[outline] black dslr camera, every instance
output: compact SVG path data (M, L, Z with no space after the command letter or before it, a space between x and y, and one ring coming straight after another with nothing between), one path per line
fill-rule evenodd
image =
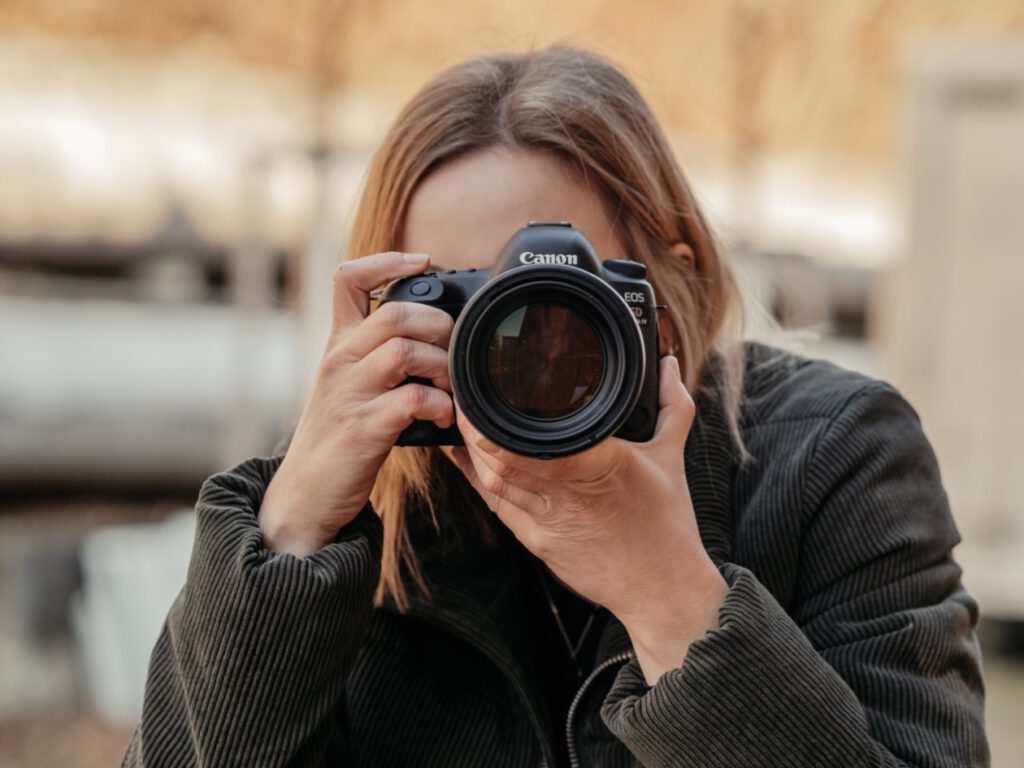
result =
M612 434L633 441L646 441L652 436L658 412L658 320L654 294L643 264L630 260L601 261L581 232L564 223L532 223L516 232L502 250L493 268L427 273L397 280L383 291L379 302L404 301L425 303L446 311L456 320L449 349L449 366L453 392L466 416L480 432L502 447L524 455L548 459L582 451ZM397 445L462 445L463 439L455 426L441 430L430 421L416 421L400 434Z

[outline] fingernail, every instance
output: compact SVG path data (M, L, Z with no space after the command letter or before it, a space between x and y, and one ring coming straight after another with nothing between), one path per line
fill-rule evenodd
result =
M428 255L421 253L405 253L403 256L404 261L411 264L422 264L428 259Z

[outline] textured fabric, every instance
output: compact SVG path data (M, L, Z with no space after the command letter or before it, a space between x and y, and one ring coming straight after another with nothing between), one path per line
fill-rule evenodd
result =
M426 525L413 530L433 599L415 599L408 614L370 604L379 569L382 527L369 506L323 550L302 560L263 549L255 515L280 458L253 459L206 482L197 502L198 530L187 582L172 609L151 659L144 710L123 763L129 766L556 766L569 754L582 766L959 766L988 764L974 601L964 591L950 552L958 540L932 451L912 408L890 386L837 368L751 344L742 431L754 461L741 464L731 448L710 369L696 397L698 413L685 449L686 471L702 540L729 584L718 627L693 645L679 666L648 687L620 622L610 615L602 628L589 683L579 692L570 725L544 694L541 676L550 673L552 633L536 630L536 591L529 588L529 556L506 531L494 545L466 542L458 546Z

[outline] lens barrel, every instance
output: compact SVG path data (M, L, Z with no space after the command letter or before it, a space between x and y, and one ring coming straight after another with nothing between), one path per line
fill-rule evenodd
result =
M550 265L511 270L494 277L467 302L454 327L449 353L453 392L464 412L481 433L500 446L517 453L546 459L580 452L618 430L633 411L642 388L646 355L641 332L623 297L598 276L574 267Z

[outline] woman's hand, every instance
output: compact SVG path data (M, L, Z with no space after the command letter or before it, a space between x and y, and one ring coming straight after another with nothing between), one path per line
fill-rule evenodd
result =
M605 606L621 620L628 631L649 684L653 684L662 673L680 665L690 644L716 625L718 613L727 585L702 546L685 476L683 452L695 412L694 404L682 383L677 360L673 356L661 359L658 421L653 438L644 444L612 437L579 454L550 461L530 458L502 449L480 434L457 407L457 420L467 447L443 448L498 517L529 550L546 563L555 576L586 599Z
M415 419L431 420L441 428L450 427L454 419L446 352L453 326L452 318L440 309L410 302L391 302L369 314L369 291L386 282L425 271L430 261L426 255L389 252L365 257L342 263L335 271L332 328L325 355L286 455L267 490L258 517L267 548L304 556L324 547L360 511L368 499L378 471L400 432ZM434 386L413 383L400 386L410 375L431 380Z

